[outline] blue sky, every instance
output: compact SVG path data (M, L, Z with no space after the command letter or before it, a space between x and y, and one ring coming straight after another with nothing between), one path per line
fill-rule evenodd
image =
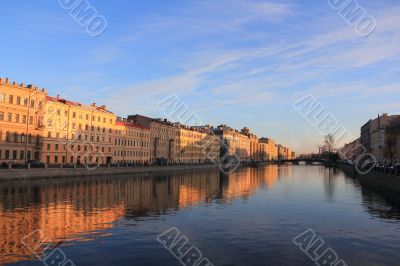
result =
M1 51L0 76L14 80L47 88L50 95L58 95L86 103L107 104L112 111L121 116L138 113L156 117L166 116L157 106L159 102L174 94L205 122L216 125L225 123L237 128L248 126L258 135L270 137L300 152L315 151L322 139L320 133L313 127L293 108L293 104L306 95L312 95L354 135L358 137L360 126L370 118L384 112L397 113L400 107L400 3L396 1L358 1L377 22L376 30L367 37L362 37L325 1L291 0L281 1L257 0L139 1L88 1L107 20L108 26L104 33L97 37L90 36L56 0L38 1L2 0L0 12L0 47Z

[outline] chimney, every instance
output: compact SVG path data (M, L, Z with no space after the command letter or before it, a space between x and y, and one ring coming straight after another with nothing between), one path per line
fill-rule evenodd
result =
M106 105L101 105L101 107L100 108L104 110L106 110Z
M6 84L10 84L10 82L9 78L6 78L5 82Z
M92 106L95 107L96 107L96 103L92 103Z
M56 99L57 98L58 101L60 99L60 95L57 95Z
M4 83L4 82L3 78L0 78L0 82L1 84Z
M32 89L34 88L34 85L32 84L30 84L26 87ZM21 85L23 88L23 83Z
M21 83L20 86L21 87L26 87L25 83Z

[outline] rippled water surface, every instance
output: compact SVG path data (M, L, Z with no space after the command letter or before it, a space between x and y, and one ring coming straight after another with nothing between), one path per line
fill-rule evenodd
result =
M25 181L0 183L0 264L45 265L38 258L59 248L75 265L182 265L179 261L157 241L157 236L175 226L189 241L188 247L194 245L215 265L313 265L312 260L293 243L291 239L310 228L325 242L324 247L330 247L349 265L400 265L400 213L397 205L337 170L316 166L295 166L268 166L261 168L245 168L227 176L215 171L207 171L158 176L114 177L84 178L57 180Z

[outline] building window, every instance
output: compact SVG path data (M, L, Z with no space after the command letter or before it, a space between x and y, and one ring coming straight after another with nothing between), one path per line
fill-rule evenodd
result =
M5 93L3 92L1 93L0 94L0 102L5 102Z
M58 156L54 156L54 162L57 163L58 163Z
M0 112L0 121L4 121L4 112Z
M13 104L13 95L9 95L9 103L12 104Z
M12 113L8 113L8 122L12 122Z
M35 106L35 102L32 98L31 103L31 108L34 108Z
M17 160L17 152L15 149L13 152L13 160Z

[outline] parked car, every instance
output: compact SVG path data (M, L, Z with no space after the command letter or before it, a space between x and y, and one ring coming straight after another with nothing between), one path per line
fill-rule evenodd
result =
M29 163L31 168L44 168L45 166L45 164L37 160L31 160L27 162Z

